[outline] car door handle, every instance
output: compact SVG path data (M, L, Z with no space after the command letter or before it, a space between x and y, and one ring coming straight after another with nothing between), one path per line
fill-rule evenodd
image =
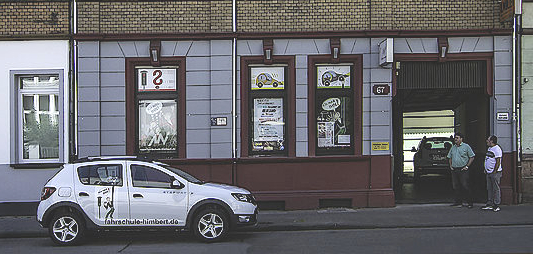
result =
M79 192L79 196L82 197L82 196L87 197L89 196L89 194L85 192Z
M133 197L136 198L142 198L144 197L140 194L133 194Z

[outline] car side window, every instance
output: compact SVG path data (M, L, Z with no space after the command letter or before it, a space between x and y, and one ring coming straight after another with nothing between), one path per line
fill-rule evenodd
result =
M131 165L131 171L133 182L133 186L136 187L162 188L171 188L171 183L172 185L173 178L167 174L156 169L150 167L139 165Z
M92 165L88 166L83 166L78 168L78 176L81 183L85 185L90 185L113 186L122 186L123 182L122 173L122 165Z

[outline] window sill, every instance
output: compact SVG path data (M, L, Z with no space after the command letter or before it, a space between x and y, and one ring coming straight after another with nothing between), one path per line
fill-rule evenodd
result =
M19 164L10 164L11 167L15 169L49 169L58 168L64 165L66 163L23 163Z

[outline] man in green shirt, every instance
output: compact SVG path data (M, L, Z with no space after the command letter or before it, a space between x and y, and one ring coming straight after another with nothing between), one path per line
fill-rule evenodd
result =
M463 142L464 135L460 133L456 133L454 137L454 141L455 145L451 148L447 156L452 175L452 183L455 195L455 203L451 206L458 207L462 207L462 201L466 201L468 203L467 208L473 208L473 197L471 189L469 185L469 167L472 163L475 155L473 151L469 145Z

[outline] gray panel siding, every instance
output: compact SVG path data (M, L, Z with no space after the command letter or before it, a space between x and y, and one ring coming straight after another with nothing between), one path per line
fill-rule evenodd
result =
M493 119L496 119L496 114L499 112L508 112L512 119L512 91L510 91L512 84L512 60L511 56L512 44L512 38L509 36L497 36L493 38L494 52L494 66L495 93L493 98L494 102L494 106ZM515 122L509 121L500 121L494 120L494 132L498 137L498 142L504 152L514 151L514 142Z
M21 170L14 170L7 164L0 164L0 178L5 179L0 186L0 202L19 201L17 202L26 201L40 201L40 194L43 187L46 183L59 169L43 169L33 170L29 169Z

